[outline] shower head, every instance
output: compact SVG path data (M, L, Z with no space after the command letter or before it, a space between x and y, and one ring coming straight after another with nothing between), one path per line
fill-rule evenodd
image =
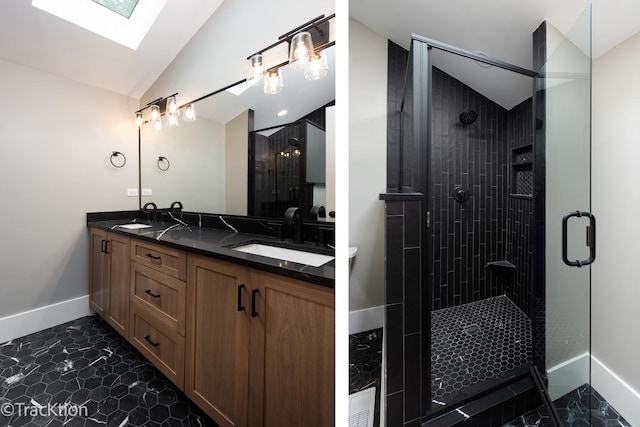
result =
M469 125L475 122L477 118L477 114L474 110L470 110L468 111L463 111L460 115L459 117L461 122L466 125Z

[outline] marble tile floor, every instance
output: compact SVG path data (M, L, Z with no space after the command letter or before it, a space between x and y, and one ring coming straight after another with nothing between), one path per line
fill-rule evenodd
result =
M478 386L485 381L498 378L503 374L528 363L532 343L531 321L507 296L499 296L449 308L433 311L432 316L431 382L433 401L436 405L445 405L453 403L458 399L458 393L469 387Z
M89 316L38 332L0 345L0 426L63 426L67 427L82 426L122 427L130 426L176 427L183 426L218 427L215 423L198 408L99 316Z
M379 407L381 388L382 356L382 342L383 328L372 330L349 335L349 352L350 356L349 365L349 392L350 394L376 386L376 402L374 422L374 427L380 425L379 420L380 407Z
M555 401L558 414L566 427L632 427L595 389L588 385L584 385ZM523 415L504 425L504 427L548 427L552 426L548 413L544 407L540 407Z

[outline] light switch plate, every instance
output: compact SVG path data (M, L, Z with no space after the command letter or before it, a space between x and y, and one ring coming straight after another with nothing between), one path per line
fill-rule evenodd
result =
M138 189L136 188L128 188L127 191L127 196L129 197L133 197L138 196Z
M150 188L143 188L142 191L142 196L152 196L152 189Z

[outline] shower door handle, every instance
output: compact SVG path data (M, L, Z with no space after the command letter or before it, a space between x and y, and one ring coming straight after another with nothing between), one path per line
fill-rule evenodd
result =
M564 263L569 266L581 267L592 264L594 262L596 255L596 220L594 215L590 212L577 211L573 212L570 212L564 215L562 223L562 255ZM588 259L582 261L578 260L574 261L570 261L567 254L568 250L567 246L568 224L568 220L572 217L588 217L590 222L589 226L587 228L587 241L586 243L590 250L590 255Z

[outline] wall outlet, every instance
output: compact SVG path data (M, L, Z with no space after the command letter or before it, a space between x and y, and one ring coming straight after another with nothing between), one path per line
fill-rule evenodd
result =
M138 196L138 189L136 188L128 188L127 191L127 196L130 197Z
M143 188L142 191L142 196L152 196L152 189L150 188Z

